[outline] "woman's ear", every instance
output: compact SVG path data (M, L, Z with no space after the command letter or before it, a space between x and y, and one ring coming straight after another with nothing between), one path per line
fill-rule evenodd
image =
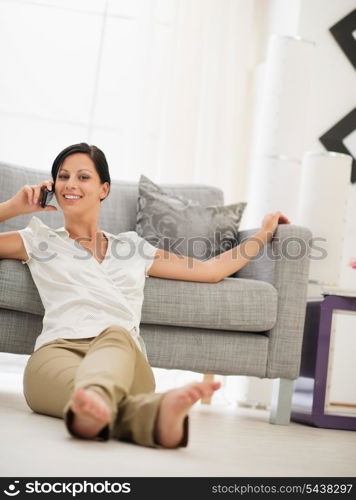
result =
M110 186L108 182L105 182L102 186L101 192L100 195L100 201L103 201L108 195L110 191Z

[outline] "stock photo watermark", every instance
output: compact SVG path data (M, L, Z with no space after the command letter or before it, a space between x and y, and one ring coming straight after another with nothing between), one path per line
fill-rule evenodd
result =
M172 238L165 236L159 238L155 236L147 240L141 238L137 243L128 237L112 238L105 254L101 253L100 232L94 237L96 255L110 259L116 259L120 261L130 261L134 256L146 259L152 258L152 249L147 247L147 241L153 246L167 251L160 255L161 260L169 260L171 253L186 259L188 269L194 266L194 260L201 260L205 261L213 258L217 261L229 251L229 257L232 261L241 259L271 261L285 260L292 261L297 261L307 257L311 260L317 261L326 259L328 255L327 248L327 239L322 237L314 237L307 240L294 236L285 238L273 237L272 241L265 246L257 236L252 236L237 243L230 239L222 238L220 233L215 233L213 239L202 236ZM59 254L53 248L49 239L42 239L33 250L29 252L29 257L44 264L57 258ZM93 256L91 252L85 245L93 240L84 236L73 241L73 259L81 261L90 260ZM248 250L254 242L261 247L258 253L252 253ZM50 238L56 235L50 234Z
M131 493L131 486L130 482L107 481L109 480L95 482L86 480L82 481L72 481L68 479L64 481L49 482L36 480L32 481L14 480L3 490L4 494L8 497L15 497L20 494L29 494L33 496L33 494L52 495L50 496L61 495L70 496L74 498L78 495L89 494L95 495L102 494L120 494Z

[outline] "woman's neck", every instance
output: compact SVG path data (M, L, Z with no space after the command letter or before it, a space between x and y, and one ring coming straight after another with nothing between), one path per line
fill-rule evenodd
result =
M69 233L70 237L74 239L79 238L84 238L88 239L93 240L98 236L96 235L101 235L101 231L97 223L97 220L85 222L81 221L71 221L65 220L65 228Z

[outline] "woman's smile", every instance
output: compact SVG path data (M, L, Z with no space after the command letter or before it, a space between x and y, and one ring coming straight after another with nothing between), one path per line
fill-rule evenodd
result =
M75 203L81 199L83 197L79 195L76 195L64 194L63 197L67 203L71 204Z

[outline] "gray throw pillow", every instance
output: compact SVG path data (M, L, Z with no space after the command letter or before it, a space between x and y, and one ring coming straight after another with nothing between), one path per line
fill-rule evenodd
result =
M198 202L169 194L142 174L139 181L139 194L137 207L136 232L154 246L179 254L205 260L232 248L238 244L238 228L247 203L243 202L224 206L203 206Z

